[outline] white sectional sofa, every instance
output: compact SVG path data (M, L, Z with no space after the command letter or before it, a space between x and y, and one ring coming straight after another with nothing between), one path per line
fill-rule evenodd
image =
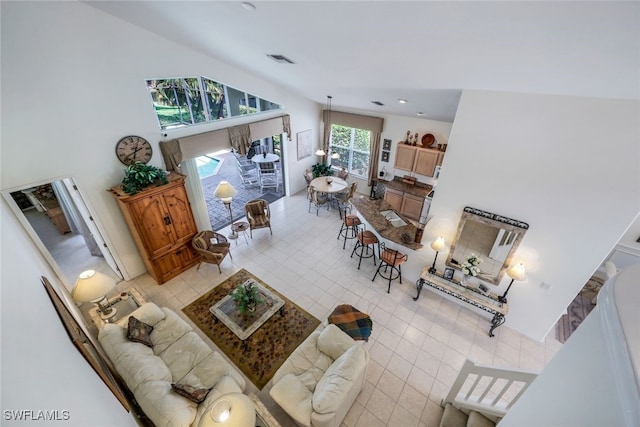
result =
M157 427L176 427L197 426L202 415L207 410L211 403L224 394L235 392L243 392L245 388L245 379L217 351L213 351L193 330L190 326L175 313L167 308L160 308L152 303L146 303L130 315L154 327L150 335L152 347L127 339L127 324L107 324L99 331L99 340L108 356L145 413ZM211 389L203 403L197 404L172 390L171 383L187 384L199 388Z
M328 427L339 427L364 385L366 369L369 359L369 355L362 341L357 342L333 324L329 324L325 329L312 333L290 356L275 374L270 394L275 401L301 426Z

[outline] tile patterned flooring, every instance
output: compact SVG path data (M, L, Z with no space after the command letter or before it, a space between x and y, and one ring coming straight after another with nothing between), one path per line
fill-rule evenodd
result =
M257 230L248 244L241 238L231 247L233 259L226 258L219 274L216 265L202 264L198 272L195 267L159 287L147 274L130 281L117 284L119 291L134 285L150 302L169 307L182 315L182 308L243 267L247 269L321 320L325 319L337 304L348 303L370 314L374 323L371 339L365 345L371 354L365 386L343 422L345 427L410 426L438 426L442 415L441 401L448 391L465 359L470 357L483 364L540 371L562 346L554 337L549 336L544 343L535 342L508 328L508 323L495 330L495 338L488 337L489 320L430 291L424 291L417 302L412 299L415 294L415 278L405 278L402 284L393 281L390 294L386 293L387 283L379 277L372 283L375 268L371 261L363 260L361 269L357 271L357 259L349 257L352 248L342 249L342 242L336 239L340 224L337 210L320 210L319 216L307 212L308 203L303 191L291 197L284 197L271 204L273 236L265 229ZM268 394L270 383L260 392L247 380L247 392L255 392L284 427L295 426L294 422L275 404ZM200 333L211 346L216 347L210 340Z

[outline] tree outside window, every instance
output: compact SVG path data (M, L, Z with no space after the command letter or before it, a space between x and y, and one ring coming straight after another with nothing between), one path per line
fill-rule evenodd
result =
M363 178L367 178L369 166L371 132L367 130L348 127L333 124L331 128L330 143L329 145L331 154L336 153L340 155L340 159L334 159L329 156L332 167L339 169L343 167L352 175Z

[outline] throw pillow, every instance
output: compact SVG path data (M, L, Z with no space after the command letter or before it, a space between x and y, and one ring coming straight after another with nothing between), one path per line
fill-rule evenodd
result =
M153 330L153 326L147 324L139 320L132 316L130 316L128 322L127 337L130 341L137 342L141 343L150 347L153 347L153 344L150 338L150 335Z
M198 404L202 403L206 398L210 390L205 388L197 389L191 385L183 384L178 384L172 383L171 386L174 391L184 397L185 397Z

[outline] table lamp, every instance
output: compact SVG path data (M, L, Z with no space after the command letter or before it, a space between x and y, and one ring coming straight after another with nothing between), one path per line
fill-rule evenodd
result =
M213 403L210 410L203 414L198 424L198 427L220 427L224 426L235 427L254 427L256 424L256 417L255 408L249 397L241 393L230 393L222 396Z
M526 280L525 267L523 263L519 263L509 268L506 272L511 279L511 281L507 289L503 295L497 299L502 303L507 303L507 299L506 297L510 288L514 281L522 281Z
M102 273L91 270L86 270L80 274L72 290L71 295L76 301L83 302L92 302L97 305L101 318L106 319L116 315L116 309L111 305L105 295L115 287L116 281L115 279Z
M232 201L232 197L236 195L237 193L236 189L227 181L221 181L216 188L214 192L214 196L220 198L229 211L230 218L231 224L231 233L228 237L231 239L236 239L238 236L235 230L233 230L233 219L231 205Z
M436 252L432 266L428 270L430 274L435 274L436 270L435 266L438 254L438 252L443 250L445 248L445 244L444 237L440 236L430 244L431 248Z

